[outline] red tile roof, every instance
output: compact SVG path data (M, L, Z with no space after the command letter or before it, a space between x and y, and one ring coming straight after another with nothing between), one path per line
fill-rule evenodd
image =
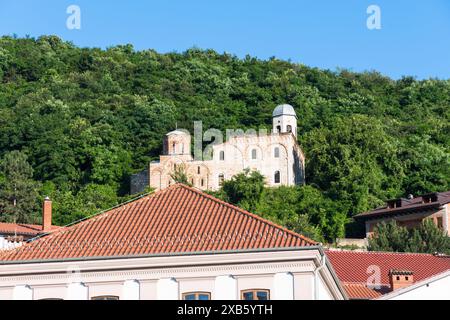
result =
M367 290L375 291L372 295L378 295L386 293L390 289L389 276L390 269L398 269L412 271L414 275L415 282L429 278L437 274L450 270L450 257L446 256L437 256L430 254L404 253L372 252L338 251L327 251L327 255L339 279L343 284L350 298L371 298ZM366 287L368 279L373 273L369 267L380 267L381 276L379 285L381 286L380 292Z
M384 294L382 290L377 290L370 288L365 284L357 283L342 283L342 285L347 294L347 296L351 299L362 299L367 300L376 299L380 297ZM385 288L384 292L386 292L387 291Z
M0 223L0 234L9 235L13 235L15 234L25 236L36 236L44 232L42 230L42 225L22 224L4 223ZM55 230L61 227L53 226L52 229Z
M8 261L89 257L142 255L147 254L216 251L243 249L294 247L316 245L314 241L288 230L258 216L222 201L193 188L178 184L166 189L125 204L72 226L43 237L0 256L0 260Z

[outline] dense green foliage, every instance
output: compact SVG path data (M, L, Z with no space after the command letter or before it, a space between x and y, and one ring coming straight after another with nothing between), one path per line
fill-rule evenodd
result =
M427 253L441 253L450 254L450 237L436 226L431 220L425 220L420 227L412 230L409 230L404 227L399 226L393 221L387 223L383 222L377 225L374 237L369 239L369 250L374 251L406 252Z
M337 237L343 237L345 233L344 227L348 219L345 212L340 211L330 199L325 199L321 193L316 189L310 186L301 186L291 187L283 186L276 188L265 187L264 178L259 172L247 170L240 174L236 175L231 179L224 182L221 190L217 192L210 192L215 196L249 211L256 213L265 218L311 238L317 241L333 240Z
M0 157L14 150L23 152L34 170L32 178L42 184L40 194L53 197L55 214L54 222L63 224L116 204L128 196L130 174L141 170L161 153L163 135L178 126L192 131L193 120L203 120L203 128L270 128L273 108L281 102L295 105L299 120L299 141L305 151L307 187L275 190L263 190L260 201L248 205L290 226L310 224L328 239L343 235L344 229L353 214L378 206L384 200L398 196L450 189L449 159L450 133L450 81L433 79L421 81L408 77L395 81L375 72L355 73L344 70L332 72L274 59L264 61L249 57L243 59L209 50L192 49L182 53L159 54L153 50L135 51L131 45L113 47L106 50L79 48L54 36L48 36L37 39L17 39L6 37L0 38ZM288 218L306 212L299 221ZM346 226L350 235L356 228Z
M6 222L13 223L17 222L28 223L33 221L38 211L38 191L41 185L33 180L33 168L28 164L26 155L18 151L12 151L4 156L0 164L0 213L0 222Z
M264 176L257 171L251 171L247 168L243 173L235 175L232 179L223 182L221 192L225 195L222 198L226 201L237 205L251 212L255 212L258 205L261 199L265 184L264 180Z

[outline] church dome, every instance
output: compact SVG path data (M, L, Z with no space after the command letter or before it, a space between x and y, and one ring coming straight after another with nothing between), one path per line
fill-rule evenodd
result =
M287 104L283 104L276 107L273 112L273 117L276 117L284 115L297 116L295 111L293 107L291 105Z
M177 129L175 130L170 132L166 134L166 136L179 135L190 135L188 131L181 129Z

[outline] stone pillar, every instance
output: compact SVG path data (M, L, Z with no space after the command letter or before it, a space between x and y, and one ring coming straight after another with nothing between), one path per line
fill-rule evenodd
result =
M128 280L124 282L122 290L121 300L140 300L140 283L136 280Z
M19 286L15 286L14 290L13 291L13 300L33 300L33 290L30 286L26 285L21 285Z
M314 298L314 275L315 274L307 272L309 273L294 273L293 278L294 276L294 299L297 300L313 300Z
M88 287L83 284L84 283L79 282L77 283L70 283L67 288L67 295L66 299L69 300L88 300L89 296L88 291Z
M274 275L274 290L272 298L274 300L293 300L294 298L294 278L292 274L290 273L278 273Z
M176 279L172 278L168 278L170 279L162 279L158 280L157 285L157 300L179 300L179 285Z
M232 276L230 275L226 275L224 276L220 276L216 277L215 282L215 287L214 292L212 298L215 300L238 300L237 283L236 279Z

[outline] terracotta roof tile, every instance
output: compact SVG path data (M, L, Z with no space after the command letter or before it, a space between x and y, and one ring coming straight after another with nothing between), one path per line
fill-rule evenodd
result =
M359 283L342 283L342 285L347 294L347 296L351 299L362 299L369 300L378 298L389 291L389 288L384 287L380 287L380 289L370 288L365 284Z
M43 237L0 256L0 260L16 260L56 259L86 257L142 255L147 254L192 252L303 246L316 245L317 243L303 236L290 231L256 215L217 199L196 189L179 184L166 189L125 204L72 226Z
M390 288L389 277L389 271L395 269L412 271L414 275L414 282L424 280L442 272L450 270L450 257L444 256L437 256L430 254L406 253L374 252L334 251L329 250L326 253L340 281L344 284L351 284L349 295L352 298L365 298L368 294L367 282L369 277L374 273L369 269L375 267L380 268L380 281L379 285L383 288ZM373 294L379 294L378 292Z
M11 235L18 234L16 235L36 236L39 234L43 233L42 229L42 225L24 224L2 223L0 223L0 234ZM52 226L53 231L54 230L61 228L57 226Z

